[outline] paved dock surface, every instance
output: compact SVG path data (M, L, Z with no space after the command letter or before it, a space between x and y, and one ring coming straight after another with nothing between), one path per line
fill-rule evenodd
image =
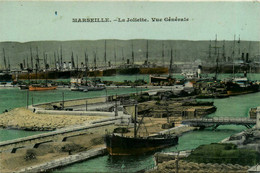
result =
M89 159L106 154L107 153L106 148L107 147L101 147L103 148L98 148L89 150L84 152L76 153L78 154L71 155L67 157L58 159L41 164L25 168L18 171L16 172L19 173L27 173L44 172L57 168L69 165L74 163L83 161Z

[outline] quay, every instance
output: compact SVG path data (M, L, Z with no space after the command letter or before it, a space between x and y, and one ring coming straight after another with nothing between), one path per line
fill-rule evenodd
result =
M96 157L101 156L107 153L106 151L106 147L102 147L100 148L92 149L87 151L78 153L73 155L68 156L64 158L57 159L41 164L25 168L18 171L15 172L17 173L28 173L43 172L50 171L50 170L65 166L79 162Z
M67 138L81 135L86 134L88 129L92 129L94 128L112 125L116 123L117 121L121 122L130 117L127 116L120 116L116 117L108 118L97 121L93 121L89 124L79 125L74 126L60 129L55 131L26 137L17 139L0 142L0 152L8 152L15 153L17 149L24 148L38 148L40 144L51 142L61 142L66 141Z

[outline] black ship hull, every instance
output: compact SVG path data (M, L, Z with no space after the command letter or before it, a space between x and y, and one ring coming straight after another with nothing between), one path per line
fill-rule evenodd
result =
M162 137L163 136L157 137L139 138L135 138L119 136L112 134L110 135L106 135L105 137L105 141L107 149L110 155L141 155L145 153L150 152L167 147L175 145L178 143L178 137L176 136L171 136L173 135Z
M257 84L252 84L249 86L245 87L241 87L235 84L229 84L227 87L227 95L232 96L238 95L251 93L258 92L259 90L259 85Z

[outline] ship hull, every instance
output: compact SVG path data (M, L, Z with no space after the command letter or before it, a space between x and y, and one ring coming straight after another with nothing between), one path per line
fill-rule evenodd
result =
M246 94L257 92L259 91L259 85L255 84L253 84L247 87L239 87L236 85L231 86L231 87L229 86L227 90L227 95L232 96Z
M257 92L259 90L246 90L242 91L244 90L238 91L236 91L228 90L227 93L228 96L232 96L246 94Z
M164 137L156 138L136 138L124 137L115 135L111 134L113 135L106 135L105 137L105 141L108 153L111 155L140 155L160 149L171 146L176 145L178 142L178 137L176 136L172 136L168 138L162 138Z
M168 68L164 67L151 67L149 68L140 68L140 74L168 74L169 72Z
M58 87L56 86L52 86L50 87L46 86L48 87L40 86L29 86L29 91L43 91L50 90L54 90Z

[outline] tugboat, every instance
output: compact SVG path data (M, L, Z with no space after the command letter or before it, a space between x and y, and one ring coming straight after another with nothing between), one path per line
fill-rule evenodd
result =
M161 134L145 137L137 137L137 133L138 129L136 127L137 107L137 105L135 105L135 111L134 132L134 137L128 137L117 134L114 133L105 135L105 141L107 150L110 155L142 155L148 152L150 152L167 147L175 145L178 143L178 136L175 135Z

